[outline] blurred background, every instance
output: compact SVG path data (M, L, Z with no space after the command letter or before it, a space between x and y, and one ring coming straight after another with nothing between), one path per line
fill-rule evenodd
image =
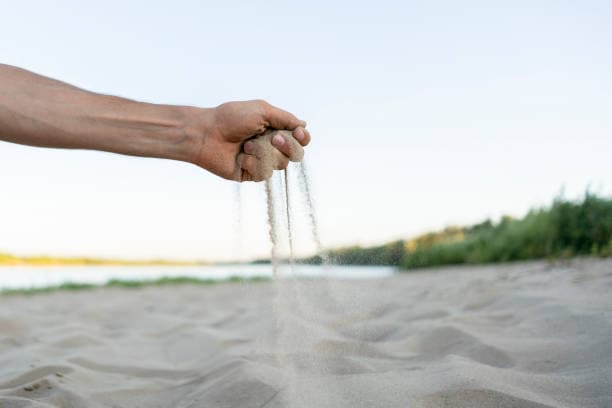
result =
M225 1L130 2L20 1L3 8L0 48L3 63L19 66L91 90L155 103L215 106L225 101L262 98L307 120L314 139L306 154L324 247L365 246L410 238L451 225L473 225L490 218L495 226L505 214L520 220L530 209L550 205L562 190L566 200L582 200L587 187L596 197L612 196L612 115L611 4L603 1L516 1L503 3L482 1L428 1L330 2ZM0 205L0 252L18 255L136 259L166 259L219 261L256 259L269 255L263 187L258 184L243 184L239 206L234 185L189 164L100 153L39 149L0 142L0 176L3 184ZM594 204L609 221L609 199ZM466 236L464 230L450 233L454 241ZM590 218L591 231L600 221Z

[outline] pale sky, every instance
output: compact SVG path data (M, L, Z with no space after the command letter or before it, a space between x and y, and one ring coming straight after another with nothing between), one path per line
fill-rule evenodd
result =
M268 1L131 1L20 1L3 8L0 29L0 60L95 91L151 102L214 106L225 101L264 98L308 121L314 140L306 152L325 246L378 243L454 224L471 223L503 214L522 216L531 206L547 204L563 186L569 198L579 196L589 184L596 193L612 195L612 7L607 1L418 1L336 2L333 8L323 1L282 2ZM243 223L238 229L233 185L189 164L92 152L48 150L0 143L0 252L134 258L172 258L220 260L268 255L263 186L251 184L243 188Z

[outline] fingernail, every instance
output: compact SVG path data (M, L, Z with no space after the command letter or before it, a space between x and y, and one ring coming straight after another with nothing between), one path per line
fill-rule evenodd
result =
M304 130L302 129L296 129L294 133L294 138L301 142L302 141L304 140L305 136Z
M244 152L248 154L252 154L253 152L253 144L250 142L246 142L244 145Z
M273 145L280 147L284 145L285 144L285 140L282 136L277 134L277 135L274 136L272 140Z

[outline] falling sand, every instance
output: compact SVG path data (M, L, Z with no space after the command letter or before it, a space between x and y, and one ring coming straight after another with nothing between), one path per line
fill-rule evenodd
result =
M326 376L339 370L350 369L350 365L342 368L343 355L346 351L339 344L324 338L310 328L323 324L341 325L346 323L346 318L353 320L347 306L354 312L360 310L355 299L345 299L344 306L340 307L333 281L320 277L316 281L297 277L294 272L296 225L301 218L318 255L325 259L322 248L308 173L304 161L288 168L265 182L269 235L272 246L271 257L275 288L274 311L276 322L275 359L285 381L282 392L277 397L279 406L291 408L309 408L315 406L331 406L332 401L343 399L341 384L332 377L317 387L316 395L307 389L309 381L314 376ZM289 255L285 257L285 265L281 263L280 249L286 243ZM351 347L358 352L362 349L362 342L356 340ZM353 321L353 330L360 330L356 325ZM331 323L324 321L333 315ZM291 187L295 184L299 185L298 190Z

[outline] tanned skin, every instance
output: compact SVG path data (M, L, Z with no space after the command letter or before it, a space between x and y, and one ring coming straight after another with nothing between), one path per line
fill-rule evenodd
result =
M248 139L271 128L289 130L303 147L310 143L310 133L305 129L306 123L289 113L261 100L230 102L211 108L144 103L123 98L95 93L9 65L0 64L0 140L39 147L98 150L128 155L178 160L195 164L223 178L236 181L262 181L258 174L259 160ZM288 159L278 165L279 170L287 166L290 146L281 136L272 140L272 145Z

